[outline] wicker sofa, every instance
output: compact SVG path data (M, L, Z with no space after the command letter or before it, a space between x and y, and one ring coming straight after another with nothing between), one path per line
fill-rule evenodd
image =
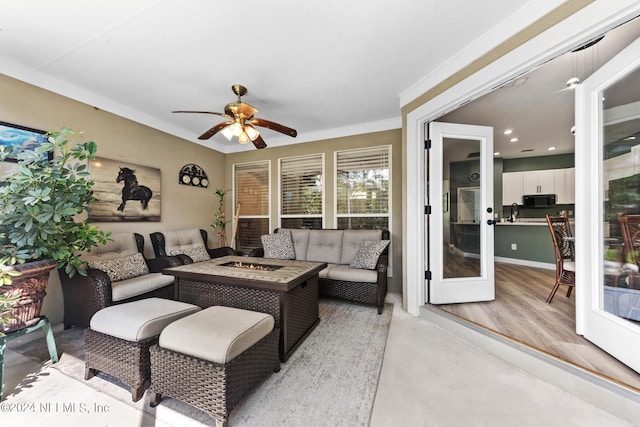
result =
M329 265L319 273L319 289L320 295L335 297L366 304L374 304L378 309L378 314L382 313L387 292L388 245L372 264L373 269L363 268L352 268L354 259L357 256L363 242L387 241L391 238L388 230L335 230L283 229L275 229L275 233L284 233L291 232L296 260L325 262ZM265 256L265 248L256 248L248 255L261 257Z
M92 315L104 307L151 297L174 299L173 277L162 274L162 269L183 264L179 257L170 257L144 258L144 237L137 233L113 233L111 242L103 246L95 247L89 254L81 256L87 263L87 276L77 275L70 279L63 270L59 271L64 301L64 326L66 330L72 326L89 327Z
M171 255L180 257L184 264L202 261L207 259L230 255L239 255L236 251L230 247L212 248L207 248L208 236L207 230L199 229L186 229L182 230L177 230L151 233L150 238L156 258Z

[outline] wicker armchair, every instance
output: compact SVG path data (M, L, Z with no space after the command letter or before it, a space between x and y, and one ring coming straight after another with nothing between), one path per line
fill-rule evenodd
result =
M182 265L182 261L177 257L165 257L145 259L150 274L148 274L119 282L113 282L107 272L94 268L87 268L87 276L77 275L70 279L63 270L59 270L59 274L63 292L64 304L64 326L67 330L70 326L89 327L91 316L101 309L116 304L152 297L174 299L173 281L161 273L164 268ZM133 234L138 253L144 254L144 237L138 233L115 233L111 236L115 241L104 247L94 248L90 255L110 250L119 243L119 239L129 240ZM119 287L115 301L114 299L113 284ZM136 286L143 282L145 286ZM127 296L121 299L117 296Z
M165 232L155 232L150 234L150 238L154 251L156 257L167 256L167 237L164 235L171 233L176 235L180 235L180 237L173 236L172 239L179 239L181 244L186 245L204 244L204 246L210 258L216 258L228 255L238 255L239 253L230 247L212 248L208 248L207 244L208 240L208 234L206 230L201 229L197 230L193 229L194 230L185 230ZM189 264L194 261L186 254L177 255L183 262L183 264ZM198 231L202 241L193 237Z

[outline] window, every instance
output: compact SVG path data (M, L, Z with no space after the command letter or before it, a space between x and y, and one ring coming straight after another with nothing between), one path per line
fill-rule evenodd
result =
M269 193L270 183L269 162L237 164L233 165L234 175L234 196L235 206L240 206L235 248L239 251L247 252L254 248L262 246L260 238L261 235L270 233L269 211Z
M391 211L389 190L390 186L390 145L366 149L343 151L336 152L336 223L338 229L390 229L390 219Z
M280 159L280 223L283 228L302 228L321 229L323 225L323 200L324 196L323 187L324 167L323 169L324 159L322 154L308 156L287 158Z

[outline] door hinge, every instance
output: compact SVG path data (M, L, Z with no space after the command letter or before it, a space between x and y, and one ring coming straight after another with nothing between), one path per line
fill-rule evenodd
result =
M430 270L426 270L428 271L425 271L425 278L426 280L430 280L432 279L432 275Z
M425 150L431 149L431 141L432 140L428 139L424 141L425 146Z
M430 205L426 205L424 211L425 215L430 215L431 213L431 207Z

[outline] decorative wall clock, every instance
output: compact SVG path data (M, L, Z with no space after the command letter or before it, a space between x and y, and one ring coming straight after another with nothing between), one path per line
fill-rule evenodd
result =
M183 166L179 174L179 184L205 188L209 187L208 186L208 179L207 175L201 167L195 164L188 164Z

